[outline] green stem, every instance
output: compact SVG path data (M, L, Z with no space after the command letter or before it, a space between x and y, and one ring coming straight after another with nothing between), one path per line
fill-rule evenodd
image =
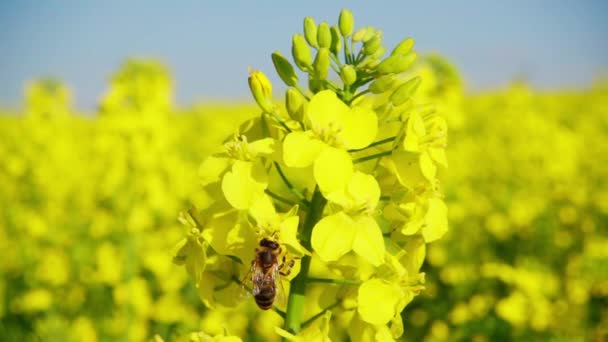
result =
M284 198L268 189L266 189L263 191L271 197L281 202L290 206L293 206L297 204L293 202L285 198Z
M285 329L293 333L299 332L302 325L302 318L305 302L305 293L308 280L308 276L311 260L311 256L304 256L301 261L301 268L299 274L292 280L288 301L285 320ZM301 232L301 245L310 251L311 245L310 240L313 228L322 216L323 210L327 201L316 186L311 202L310 209L308 213Z
M306 100L310 101L310 98L299 85L296 84L295 89L296 87L296 90L300 92L300 93Z
M284 183L288 188L301 202L307 206L311 205L310 204L302 193L295 188L287 178L283 172L279 164L276 161L273 163L279 175Z
M325 278L309 277L308 280L309 282L326 283L334 284L339 285L351 285L356 286L361 285L361 281L346 279L337 279Z
M365 89L367 90L364 90L358 93L353 97L351 98L350 103L354 102L357 98L371 92L369 89Z
M340 304L342 302L339 300L327 307L320 312L309 318L309 319L302 323L302 326L303 328L307 326L315 320L325 314L325 312L334 308Z
M344 56L346 64L352 64L350 57L351 53L350 51L350 47L348 43L349 40L345 37L343 41L344 49Z
M373 143L366 147L359 149L353 149L347 151L349 152L356 152L365 150L372 147L390 142L394 141L396 137L397 136L393 136L391 137L377 141Z
M276 113L274 112L270 112L266 114L268 114L277 122L288 132L290 133L293 131L286 125L285 121Z
M392 150L390 151L386 151L371 155L359 158L353 160L353 163L359 163L364 162L366 161L380 158L384 156L387 156L392 154Z

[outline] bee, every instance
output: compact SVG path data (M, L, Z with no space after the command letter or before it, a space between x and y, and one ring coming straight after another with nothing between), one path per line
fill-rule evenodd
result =
M280 283L282 276L288 276L296 260L292 259L286 264L286 256L282 254L282 249L278 243L267 238L260 239L259 247L256 250L255 259L252 261L250 270L243 280L243 286L249 279L253 285L251 291L254 297L256 303L260 309L266 310L272 307L275 300L282 287ZM247 278L251 275L251 279Z

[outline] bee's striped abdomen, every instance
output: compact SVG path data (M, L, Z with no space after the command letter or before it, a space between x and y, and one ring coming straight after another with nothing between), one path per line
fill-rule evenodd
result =
M254 297L257 305L263 310L266 310L272 307L274 300L276 292L276 288L272 285L261 288L259 293Z

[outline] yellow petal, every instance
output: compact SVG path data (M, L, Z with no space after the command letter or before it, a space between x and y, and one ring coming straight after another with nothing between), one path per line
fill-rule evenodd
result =
M314 177L323 194L328 194L337 191L344 191L346 186L350 180L353 173L353 165L351 157L346 151L334 148L326 147L319 155L314 164Z
M413 189L421 184L420 183L426 182L419 165L419 155L414 153L403 151L395 151L390 158L385 158L382 162L383 165L396 176L399 183L409 189Z
M324 145L320 140L314 139L309 132L293 132L287 135L283 143L283 159L286 165L290 167L306 167L312 164L319 154L324 146Z
M200 164L198 173L200 182L203 186L207 185L211 183L218 182L222 173L228 168L230 160L229 158L210 156Z
M337 260L352 249L352 245L356 230L353 220L341 211L339 213L322 218L314 227L311 238L311 244L315 252L319 255L320 259L326 262Z
M374 325L383 325L388 323L394 317L397 304L402 295L402 291L395 285L391 284L379 279L370 279L362 284L359 288L358 293L358 311L363 321L367 322Z
M264 138L266 139L262 139L249 143L249 148L251 152L255 155L262 154L269 155L267 154L272 154L274 151L274 146L275 140L272 138Z
M253 172L253 164L250 162L241 161L237 160L233 165L232 170L225 174L222 183L222 190L227 201L235 208L241 210L245 210L249 208L257 197L264 195L264 190L267 184L262 182L258 182L254 177Z
M421 171L425 178L431 182L433 182L435 178L437 170L437 166L435 165L428 152L429 151L424 151L424 152L420 154L420 159L419 159Z
M297 257L304 255L310 255L310 252L305 249L299 242L297 238L297 232L299 220L299 216L290 216L284 220L281 224L280 229L280 240L283 244L287 246L289 253Z
M429 199L428 209L427 213L425 217L426 225L422 228L422 233L424 240L428 243L436 240L442 237L446 233L448 229L447 214L447 208L445 204L441 199L435 198Z
M384 241L380 228L374 218L370 217L361 217L356 222L356 230L355 237L353 241L352 249L360 256L374 266L380 266L384 261L385 248Z
M347 191L356 202L365 202L370 209L375 208L380 198L381 192L380 187L376 179L371 175L356 171L353 175L348 185Z
M372 143L376 137L378 129L378 122L376 114L372 109L360 107L355 107L351 109L350 114L343 119L343 129L340 135L347 149L358 149L366 147Z
M331 125L335 125L342 122L343 118L347 117L350 111L350 108L338 98L334 92L330 90L326 90L319 92L313 96L307 108L307 115L312 125L315 129L320 128L320 129L329 127Z
M426 132L424 122L420 116L417 112L413 112L409 115L406 131L406 135L403 144L404 150L409 151L416 152L420 150L419 142L421 138L425 136Z
M444 148L429 148L428 151L432 160L436 163L446 168L447 168L448 164L446 155L445 150Z

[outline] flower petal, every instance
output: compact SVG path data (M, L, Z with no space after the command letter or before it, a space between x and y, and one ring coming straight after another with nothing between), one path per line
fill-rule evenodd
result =
M422 233L424 240L428 243L436 240L442 237L446 233L448 229L447 214L447 208L445 204L441 199L435 198L429 198L428 210L425 217L426 225L422 228Z
M356 229L353 220L341 211L336 214L324 217L317 223L313 229L311 239L311 244L315 252L319 255L320 259L326 262L337 260L351 250Z
M372 109L360 107L355 107L351 109L350 114L343 119L343 129L340 135L347 149L360 149L368 146L373 142L376 137L378 129L378 122L376 114Z
M220 177L223 172L228 168L230 162L230 158L222 157L210 156L201 163L198 172L199 180L203 186L216 182L220 181Z
M281 224L280 229L280 240L283 244L287 246L289 253L297 257L304 255L310 255L310 252L308 251L302 246L297 238L297 232L299 220L299 216L290 216L284 220Z
M363 321L375 325L384 325L391 321L395 314L395 309L398 302L402 295L402 291L394 284L388 283L382 280L374 278L365 282L359 287L358 294L358 311Z
M320 140L314 139L309 132L292 132L286 136L283 145L283 159L286 165L290 167L306 167L312 164L319 154L324 146L324 145Z
M344 191L353 174L353 164L351 158L347 151L329 147L324 149L319 155L314 164L314 177L323 194L329 194L336 191Z
M310 101L307 108L307 115L313 127L318 128L325 128L342 122L343 118L347 117L350 111L350 108L336 96L334 92L330 90L324 90L314 95Z
M381 265L384 261L385 248L384 241L380 228L374 218L368 216L357 219L356 226L356 231L352 247L357 254L375 266Z
M365 202L370 209L374 209L379 201L381 193L380 187L376 179L371 175L356 171L348 184L347 190L350 196L358 203Z
M246 210L251 206L258 196L264 195L264 190L268 184L256 180L253 175L253 164L250 162L241 161L237 160L233 165L232 170L226 173L222 181L222 190L227 201L235 208L241 210Z

